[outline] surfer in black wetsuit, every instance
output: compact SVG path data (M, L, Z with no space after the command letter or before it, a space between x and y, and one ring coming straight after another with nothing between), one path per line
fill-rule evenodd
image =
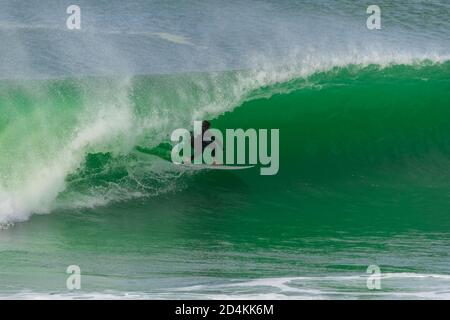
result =
M208 131L211 126L210 122L205 120L206 121L202 121L202 125L201 134L194 136L194 131L190 131L191 141L190 140L192 150L190 162L193 163L195 158L199 157L204 151L206 147L212 143L216 143L219 147L223 146L219 140L216 141L215 136L211 135ZM154 155L171 162L171 150L173 146L168 143L161 143L156 147L152 148L148 148L140 146L135 147L136 150L142 153ZM195 149L195 143L199 138L201 142L201 150L197 151ZM216 155L215 148L211 152L213 159ZM184 159L185 163L189 163L189 159ZM211 141L204 141L204 137L205 139ZM215 160L213 164L217 164Z
M201 152L203 153L203 152L208 145L214 142L215 138L213 137L212 137L211 141L204 141L205 132L210 129L211 125L209 121L205 120L203 121L202 122L202 134L195 137L194 136L193 132L191 132L191 145L193 152L191 157L191 161L193 162L195 158L199 156L199 153L195 153L195 139L201 139L202 143L202 148ZM215 155L215 150L213 150L211 155L214 157Z

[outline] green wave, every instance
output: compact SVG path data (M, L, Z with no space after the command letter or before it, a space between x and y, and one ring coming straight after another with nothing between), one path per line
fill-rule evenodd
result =
M46 212L59 208L105 205L113 201L125 201L193 188L199 184L213 188L220 185L225 192L237 184L261 189L268 184L275 189L273 200L283 191L283 186L304 191L307 184L321 184L325 186L351 184L355 191L363 185L383 185L387 188L400 185L433 186L447 186L450 131L450 63L432 63L427 61L414 65L394 65L387 67L349 65L280 83L273 81L259 82L254 80L251 72L237 71L223 73L144 76L129 78L94 78L16 82L0 81L0 147L0 194L2 221L27 219L29 212ZM193 119L212 119L212 126L218 128L280 128L280 171L275 177L261 177L258 170L228 173L204 172L197 174L186 172L169 163L161 164L157 158L136 153L135 146L151 148L167 141L172 130L178 127L191 128Z
M316 74L306 79L297 79L279 85L262 88L254 93L257 98L218 118L212 125L221 128L280 128L280 169L287 176L313 176L326 178L355 171L359 169L398 165L414 162L416 166L421 164L431 171L438 160L448 159L450 147L450 63L438 64L431 64L418 66L398 65L385 68L370 66L362 69L357 66L352 66L345 68L336 68L328 72Z

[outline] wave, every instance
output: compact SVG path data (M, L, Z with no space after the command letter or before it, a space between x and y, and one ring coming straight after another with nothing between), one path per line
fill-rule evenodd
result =
M34 213L47 213L57 209L92 207L179 190L187 186L185 176L193 174L152 158L139 156L133 150L136 145L152 147L167 140L172 130L179 127L190 128L194 119L213 119L213 126L220 128L279 128L281 133L280 174L274 179L325 179L369 170L374 175L386 177L386 172L398 177L398 168L411 167L401 181L418 179L429 184L446 184L450 133L449 126L450 64L445 57L429 57L424 61L400 56L394 59L365 58L355 64L350 61L329 61L324 64L310 63L298 66L284 66L256 71L238 71L126 77L96 77L44 80L0 80L0 223L4 224L26 220Z

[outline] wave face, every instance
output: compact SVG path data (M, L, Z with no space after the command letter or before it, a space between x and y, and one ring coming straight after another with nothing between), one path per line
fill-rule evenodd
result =
M280 148L280 172L272 181L273 185L301 184L299 191L307 185L321 181L353 188L376 186L390 188L410 186L412 192L447 190L447 170L449 158L450 86L450 62L435 63L429 60L414 64L368 65L350 65L314 72L308 76L284 69L268 72L233 71L229 72L188 74L168 76L142 76L126 78L90 78L55 80L2 81L0 85L0 109L4 111L0 123L0 222L7 223L25 220L33 213L47 213L57 209L90 207L181 190L194 181L186 182L188 173L152 157L140 155L133 151L136 145L151 147L167 141L172 130L179 127L190 128L194 119L216 119L211 123L218 128L279 128L281 133ZM258 185L260 177L255 172L245 179Z

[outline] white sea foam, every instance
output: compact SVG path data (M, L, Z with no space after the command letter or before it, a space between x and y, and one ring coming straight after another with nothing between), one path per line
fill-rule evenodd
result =
M160 290L153 292L103 291L66 293L60 292L43 293L27 291L5 295L0 295L0 299L99 299L103 300L116 299L193 299L246 300L250 299L267 300L291 299L296 300L306 299L310 300L321 299L450 299L450 275L442 274L396 273L386 273L381 276L382 286L381 290L370 290L365 287L367 276L350 275L299 277L263 278L246 281L237 280L227 280L220 283L208 284Z

